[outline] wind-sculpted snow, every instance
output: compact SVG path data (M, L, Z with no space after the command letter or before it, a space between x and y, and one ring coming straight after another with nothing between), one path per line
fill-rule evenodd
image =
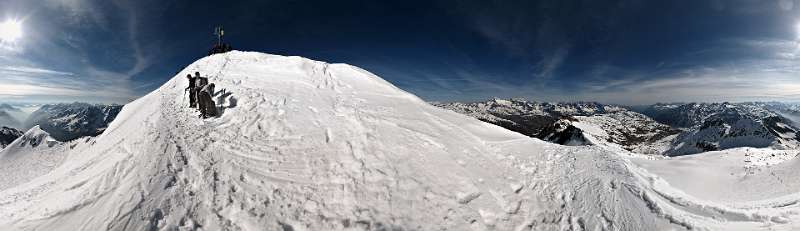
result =
M362 69L343 64L329 64L301 58L233 51L204 58L187 67L157 90L125 106L103 135L80 142L74 141L65 146L63 162L48 172L0 191L0 227L15 230L390 230L642 230L756 228L791 228L797 217L797 204L774 205L767 211L704 202L679 192L624 157L599 146L565 147L537 140L426 103ZM190 107L183 90L188 83L183 76L196 71L208 76L220 91L215 94L221 116L202 120ZM1 176L14 176L4 171Z

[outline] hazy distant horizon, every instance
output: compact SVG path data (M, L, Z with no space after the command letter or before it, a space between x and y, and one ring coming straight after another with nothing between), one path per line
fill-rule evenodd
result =
M510 100L511 99L521 99L529 102L550 103L577 103L581 102L588 103L598 103L606 105L615 105L635 107L638 106L646 106L658 104L679 104L702 103L771 103L773 102L791 104L800 104L800 100L774 100L752 101L685 101L663 102L658 102L642 104L627 104L607 102L600 101L582 100L567 101L557 100L541 100L518 97L508 97L504 98L498 97L493 97L480 100L465 100L461 101L455 100L451 101L431 100L426 100L426 102L433 103L453 103L457 102L462 103L471 103L484 102L496 99ZM72 101L68 100L60 101L48 101L44 100L34 101L16 100L18 101L6 100L0 100L0 104L8 104L13 106L24 105L38 105L38 106L50 104L64 104L81 103L107 105L124 105L128 103L123 104L111 102L85 101Z

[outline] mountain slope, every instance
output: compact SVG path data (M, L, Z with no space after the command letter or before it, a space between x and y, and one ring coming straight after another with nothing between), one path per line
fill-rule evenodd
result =
M458 102L444 103L434 103L436 106L474 117L480 120L491 123L528 136L535 137L546 135L541 131L549 128L554 123L563 118L575 116L588 116L598 114L612 113L627 110L623 108L615 106L589 102L567 103L549 103L529 102L524 100L516 99L505 100L503 99L495 99L483 102L463 103Z
M618 146L628 150L635 150L642 153L659 154L664 151L667 147L653 147L669 140L661 141L679 132L646 116L617 106L583 102L577 103L540 103L514 99L508 100L495 99L486 102L466 103L437 103L436 106L455 111L533 137L558 144L569 145L583 145L598 144Z
M64 148L60 146L60 142L55 140L37 126L26 132L0 151L0 172L4 173L0 180L0 190L9 188L42 175L48 172L57 166L64 158Z
M688 104L657 104L645 109L643 113L652 116L655 120L686 129L672 143L670 149L665 152L669 155L682 155L740 147L771 147L781 149L794 148L798 147L800 138L800 131L792 125L792 121L768 109L765 105L752 103L692 103Z
M299 58L233 51L204 58L190 65L157 90L125 106L106 131L89 142L77 143L63 163L44 175L0 192L0 226L13 229L38 230L340 230L410 229L423 230L466 230L587 229L634 230L756 228L766 225L790 227L793 223L774 224L770 222L797 219L796 208L759 206L746 209L714 203L683 210L684 205L696 202L692 197L673 192L617 154L598 147L565 147L539 141L460 114L434 107L359 68L341 64L330 64ZM182 76L197 71L208 76L221 92L214 96L222 113L221 117L200 120L182 93L188 81ZM736 215L717 215L716 210ZM738 217L744 211L753 216Z
M616 112L589 116L575 116L572 125L583 131L584 134L589 136L593 143L616 146L638 153L647 154L662 154L668 147L668 145L680 131L663 124L657 122L644 115L634 112L625 110Z
M20 131L16 129L3 126L4 127L0 127L0 151L19 137L23 135L24 134Z
M123 106L118 105L95 105L84 103L72 103L70 104L54 104L44 105L32 113L25 122L26 127L32 127L37 125L49 133L56 139L62 141L67 141L86 136L95 136L103 132L108 125L116 116Z

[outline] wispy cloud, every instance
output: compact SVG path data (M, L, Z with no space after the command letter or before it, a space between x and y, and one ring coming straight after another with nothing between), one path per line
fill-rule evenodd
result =
M0 67L0 73L13 74L38 74L59 75L63 75L72 76L76 74L69 72L58 71L45 69L41 68L24 66L7 66L5 67Z
M452 66L449 73L444 75L440 72L417 71L416 78L409 77L404 81L397 81L402 85L408 85L410 91L420 94L424 98L437 101L460 100L464 101L479 100L494 97L522 97L540 101L594 101L634 105L661 102L694 102L749 101L768 100L793 101L800 100L800 73L800 69L789 62L760 61L762 62L741 62L736 65L706 66L648 71L629 70L609 65L600 65L589 71L589 75L597 75L596 78L579 78L581 82L561 87L544 86L534 83L516 84L500 81L493 81L497 76L476 73Z
M783 12L794 10L797 7L794 0L761 1L745 0L714 0L710 1L712 9L719 11L727 11L742 14L756 14L760 13Z
M128 70L126 74L128 78L135 75L140 73L150 65L150 58L146 56L143 51L140 43L138 39L140 26L139 21L140 16L138 11L136 5L129 2L125 2L115 1L118 7L125 9L127 9L128 16L127 20L128 34L128 41L133 51L132 55L135 60L134 65Z
M741 64L733 68L729 67L706 67L683 70L667 73L636 75L620 78L614 81L599 81L588 84L581 94L584 98L593 98L603 101L631 104L642 104L659 102L692 101L742 101L765 100L797 100L800 93L800 80L796 77L800 72L794 67L777 65L770 63L752 63L747 65Z
M0 96L7 97L22 97L26 96L49 97L53 100L72 100L76 98L100 102L126 103L140 95L141 83L136 83L135 78L151 66L151 55L142 48L140 40L141 14L138 3L126 1L60 0L46 0L37 5L23 0L18 4L38 13L33 20L37 27L30 26L24 45L29 47L26 52L0 52L0 81L2 89ZM113 29L110 39L89 42L83 38L89 35L108 32ZM68 70L58 70L50 66L68 67ZM112 48L100 50L104 46ZM118 61L110 61L109 56Z
M45 6L52 10L56 10L60 12L63 12L70 24L85 26L94 25L99 26L105 29L109 28L108 16L102 11L96 3L88 0L45 0Z
M558 48L550 54L548 54L541 59L536 66L538 71L534 76L540 78L551 78L558 68L563 64L569 53L568 47L564 46Z
M47 95L70 96L80 96L86 93L79 90L57 87L53 87L39 86L27 84L10 84L2 83L0 86L0 96L19 96L42 95Z
M59 71L27 66L11 66L0 68L0 96L8 97L11 96L19 97L28 96L46 96L64 99L64 97L72 98L76 97L91 98L101 98L119 100L128 100L132 93L131 91L117 88L125 83L118 83L125 79L102 73L83 74L79 75L71 72Z

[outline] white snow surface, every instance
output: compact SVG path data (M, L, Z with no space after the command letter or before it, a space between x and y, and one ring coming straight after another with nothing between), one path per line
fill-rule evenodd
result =
M633 159L636 163L670 182L676 187L696 197L707 200L738 204L748 201L768 200L799 193L800 181L794 180L798 163L796 156L800 151L796 150L777 150L766 148L735 148L719 151L707 152L700 154L669 158L665 160L651 160Z
M17 179L12 187L0 189L0 227L4 230L363 230L386 229L435 230L654 230L690 229L731 230L798 230L798 195L788 194L747 204L707 200L690 195L630 159L600 146L568 147L547 143L450 111L437 108L362 69L343 64L330 64L301 58L235 51L199 59L153 92L125 106L103 134L86 142L74 142L61 153L65 159L43 174L24 175L0 168L0 175ZM208 76L220 91L215 97L222 116L200 120L182 91L188 83L184 76L197 71ZM798 166L796 157L775 166ZM37 150L20 151L17 156L39 154Z
M7 146L7 147L0 150L0 173L4 173L0 179L0 190L7 189L34 178L47 173L60 164L64 159L65 148L61 143L50 137L48 133L40 129L39 126L34 126Z
M585 136L589 138L595 144L627 149L637 153L646 154L661 154L668 149L669 143L676 137L669 134L674 133L667 125L661 124L644 115L630 111L616 111L610 113L587 116L575 116L572 125L582 130Z

